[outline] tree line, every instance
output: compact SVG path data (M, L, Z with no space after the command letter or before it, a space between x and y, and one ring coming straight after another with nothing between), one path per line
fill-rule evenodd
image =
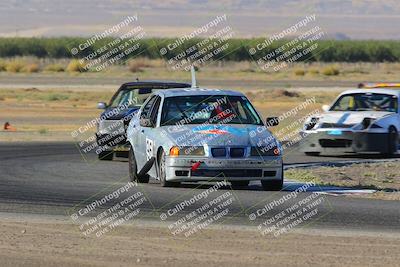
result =
M388 40L320 40L316 42L318 48L312 51L305 56L300 57L297 61L342 62L394 62L400 60L400 41ZM88 45L86 38L74 37L42 38L19 38L0 38L0 57L34 56L40 58L73 58L87 56L116 40L109 38L100 39ZM257 52L255 56L250 56L249 49L257 47L257 44L262 43L263 39L257 38L252 39L230 39L226 41L228 44L227 49L220 51L217 58L221 60L243 61L270 55L272 60L278 54L273 52L281 47L291 41L289 40L282 40L276 41ZM188 40L173 49L167 49L167 54L160 53L160 49L167 47L169 44L173 44L178 40L171 38L149 38L136 41L140 44L140 56L154 59L157 58L163 58L167 59L178 55L204 40L200 39L194 39ZM79 54L74 56L71 52L73 48L78 48ZM137 56L133 53L127 57ZM84 47L81 52L80 47Z

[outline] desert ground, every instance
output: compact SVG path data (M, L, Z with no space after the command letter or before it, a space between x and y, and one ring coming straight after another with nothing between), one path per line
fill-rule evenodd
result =
M170 234L167 228L144 221L120 227L114 231L99 238L83 236L73 224L61 220L49 219L22 219L12 218L4 219L4 214L0 226L0 256L3 266L110 266L267 266L399 266L400 237L396 234L382 233L352 232L333 230L318 230L296 231L276 237L272 236L263 236L255 229L243 227L218 227L205 230L194 237L176 237Z

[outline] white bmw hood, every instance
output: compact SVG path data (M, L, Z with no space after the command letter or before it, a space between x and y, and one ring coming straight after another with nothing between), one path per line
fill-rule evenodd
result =
M362 122L364 118L369 118L378 119L383 117L387 115L394 114L390 112L376 111L352 111L348 112L338 111L331 111L321 114L319 121L321 123L347 124L358 124Z
M176 127L166 126L162 127L166 132L174 145L193 146L201 146L205 144L212 146L257 146L268 145L270 142L275 143L276 139L272 136L270 132L261 126L257 125L239 125L227 124L225 125L187 125ZM250 133L254 131L254 134Z

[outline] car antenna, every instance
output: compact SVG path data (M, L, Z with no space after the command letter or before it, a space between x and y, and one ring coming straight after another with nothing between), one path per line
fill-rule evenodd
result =
M195 72L195 68L192 64L191 69L191 79L192 79L191 83L191 87L194 88L198 88L197 85Z

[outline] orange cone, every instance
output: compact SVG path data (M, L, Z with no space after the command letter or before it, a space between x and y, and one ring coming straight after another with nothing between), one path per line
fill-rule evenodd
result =
M9 122L6 122L4 125L3 129L6 131L16 131L16 128L12 126Z

